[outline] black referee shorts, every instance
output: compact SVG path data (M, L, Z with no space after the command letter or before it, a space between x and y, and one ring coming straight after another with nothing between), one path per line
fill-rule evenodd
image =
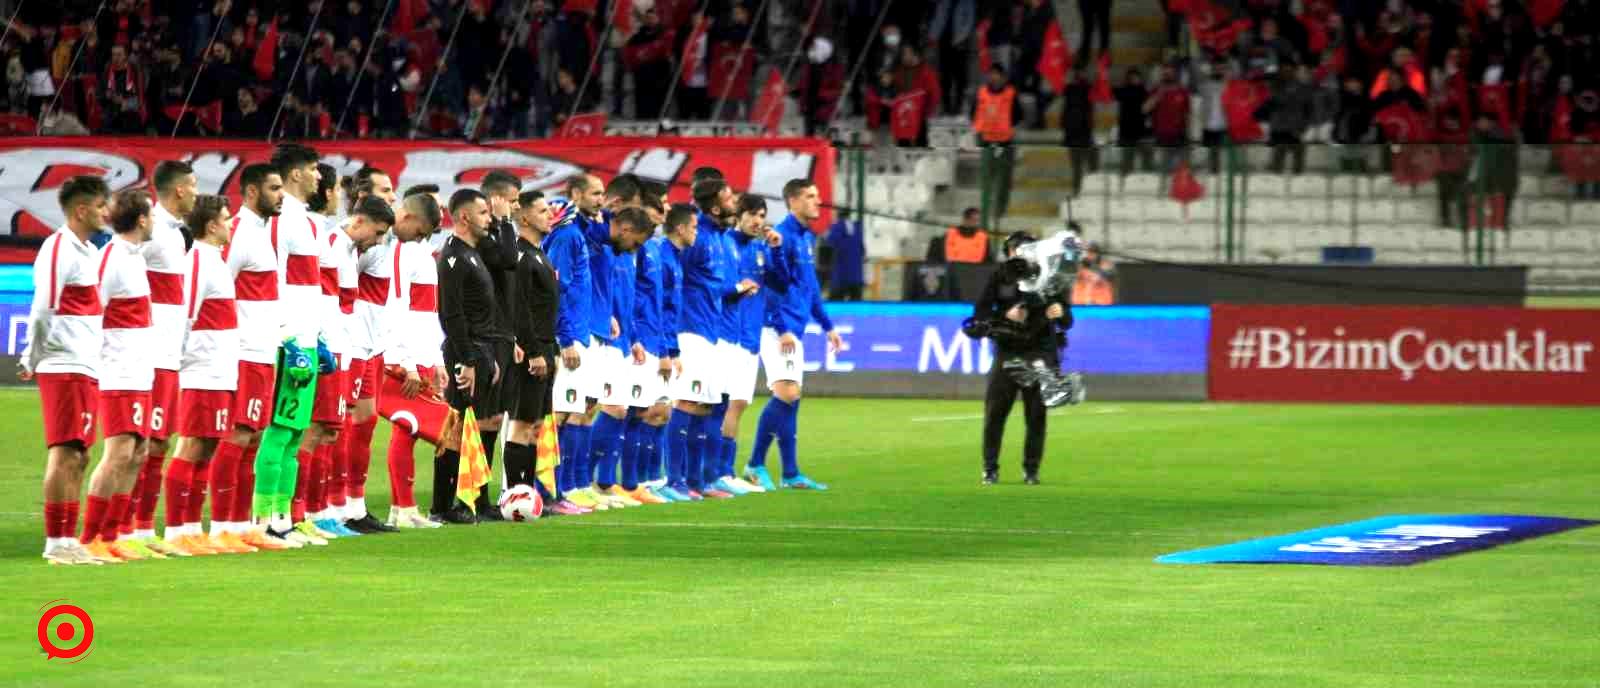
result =
M471 397L455 385L455 375L459 362L446 357L445 362L449 383L445 396L446 403L458 411L464 411L470 406L480 420L500 415L505 411L504 394L506 379L511 364L512 350L510 342L483 342L478 345L480 355L475 368L475 382ZM498 370L501 378L497 384L495 378Z
M556 363L553 356L543 355L549 372L543 377L536 377L529 373L526 359L522 364L512 363L503 392L507 402L506 408L513 420L528 422L537 422L542 420L552 407L552 386Z

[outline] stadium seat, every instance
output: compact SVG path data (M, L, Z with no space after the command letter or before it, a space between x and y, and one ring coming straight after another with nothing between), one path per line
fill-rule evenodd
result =
M1408 194L1408 190L1395 182L1393 176L1386 175L1373 175L1368 177L1366 195L1375 198L1395 198L1402 197Z
M1436 204L1431 197L1427 199L1418 198L1414 199L1401 199L1395 202L1395 221L1401 223L1424 223L1433 222L1436 218Z
M1297 250L1312 250L1319 251L1324 246L1348 244L1348 234L1333 226L1312 224L1293 228L1293 242Z
M1510 245L1515 248L1541 251L1546 252L1550 251L1554 235L1560 228L1538 228L1530 227L1514 230L1509 240ZM1501 241L1503 247L1506 241L1498 232L1491 235Z
M1144 218L1149 221L1155 221L1171 223L1180 223L1184 222L1183 211L1183 205L1173 200L1164 198L1158 198L1144 201Z
M1396 202L1393 200L1375 198L1361 200L1357 205L1358 218L1362 225L1374 224L1387 225L1395 222L1395 212Z
M935 185L950 185L954 179L954 169L953 158L940 152L935 154L922 156L915 163L913 167L914 174L917 178L925 183Z
M1352 197L1365 192L1360 187L1364 177L1353 174L1337 174L1328 179L1328 193L1335 197Z
M1413 225L1404 225L1395 224L1375 228L1370 234L1371 238L1369 243L1381 252L1387 251L1418 252L1422 250L1422 236L1426 228Z
M1252 199L1251 203L1247 206L1247 219L1254 224L1286 224L1313 221L1300 212L1304 207L1317 204L1277 198L1257 198Z
M1352 198L1335 196L1330 199L1328 206L1328 222L1334 224L1348 224L1353 221L1358 204L1364 201Z
M1142 195L1155 196L1159 192L1161 181L1158 175L1150 173L1133 173L1122 178L1121 192L1126 195Z
M1593 261L1594 257L1590 255L1580 255L1594 249L1597 230L1593 228L1563 228L1551 231L1551 250L1559 256L1564 255L1578 254L1585 261Z
M1425 254L1419 251L1400 249L1375 248L1374 257L1376 263L1390 265L1414 265L1425 264Z
M1600 230L1600 202L1592 201L1580 201L1572 204L1570 220L1572 224L1589 227Z
M1322 175L1308 173L1288 177L1287 194L1296 199L1312 199L1321 200L1327 197L1329 190L1329 178Z
M1212 198L1202 198L1187 204L1187 222L1192 224L1199 223L1209 224L1215 222L1218 205ZM1179 213L1181 218L1185 210L1180 203Z
M1545 225L1558 226L1567 224L1567 205L1564 201L1544 200L1533 201L1514 204L1515 212L1519 215L1520 225Z
M1140 223L1117 224L1110 234L1110 242L1120 250L1137 252L1142 251L1148 252L1161 248L1162 237L1158 236L1153 226Z
M1461 229L1448 229L1436 227L1428 227L1427 231L1421 234L1421 246L1425 249L1431 251L1459 251L1461 246Z
M1182 249L1206 249L1211 247L1213 239L1211 234L1192 227L1180 224L1160 223L1146 223L1150 230L1160 242L1163 247Z
M1261 173L1247 176L1247 192L1254 198L1271 197L1275 198L1288 195L1288 178L1281 174Z
M1301 230L1296 227L1282 226L1250 228L1247 238L1247 251L1252 257L1261 255L1266 252L1272 252L1279 256L1278 260L1283 261L1295 251L1295 233Z
M1143 221L1144 201L1119 196L1111 198L1107 205L1107 211L1108 219L1113 222L1138 222Z
M1542 196L1556 198L1569 198L1573 192L1573 184L1567 177L1560 175L1540 175L1537 193ZM1536 189L1525 189L1530 193Z
M1080 197L1098 197L1106 195L1115 187L1111 183L1113 175L1103 172L1085 175L1080 191Z
M1519 176L1518 185L1518 191L1528 196L1537 196L1541 194L1541 175L1527 174L1525 173Z

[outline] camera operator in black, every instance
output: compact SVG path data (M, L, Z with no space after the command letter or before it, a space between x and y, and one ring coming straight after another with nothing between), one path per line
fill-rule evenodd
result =
M1043 456L1046 428L1046 408L1039 386L1021 386L1003 366L1006 360L1041 361L1053 368L1059 366L1059 351L1072 324L1071 310L1065 306L1069 294L1045 295L1021 291L1019 282L1037 274L1037 268L1025 259L1015 259L1016 249L1036 239L1024 232L1015 232L1004 241L1005 262L993 273L974 307L973 322L980 324L994 341L996 349L987 384L983 433L983 485L998 483L999 455L1006 422L1017 397L1021 396L1024 408L1026 432L1023 454L1024 482L1031 485L1039 484L1038 473Z

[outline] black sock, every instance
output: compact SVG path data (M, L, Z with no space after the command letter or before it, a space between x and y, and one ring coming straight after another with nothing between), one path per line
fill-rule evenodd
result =
M491 468L493 467L495 458L495 450L497 443L498 435L498 431L491 430L480 431L480 438L482 442L485 454L486 464Z
M533 486L535 469L535 450L532 446L508 441L505 447L503 462L508 485L514 486L519 485Z
M455 486L457 474L459 470L460 456L457 451L448 449L434 459L433 493L432 498L432 513L442 514L449 510L455 500Z

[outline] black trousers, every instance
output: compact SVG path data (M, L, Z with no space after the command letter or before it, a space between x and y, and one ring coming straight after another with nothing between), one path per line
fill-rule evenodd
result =
M1002 367L998 356L989 374L985 402L985 413L983 429L983 462L985 471L998 470L1000 453L1006 422L1018 396L1022 398L1026 431L1023 453L1024 472L1031 473L1038 471L1042 460L1046 431L1046 410L1038 387L1020 387Z
M1082 25L1082 30L1079 47L1078 63L1085 63L1088 56L1093 54L1094 39L1097 33L1101 39L1101 51L1108 51L1110 42L1110 29L1112 6L1111 0L1078 0Z

